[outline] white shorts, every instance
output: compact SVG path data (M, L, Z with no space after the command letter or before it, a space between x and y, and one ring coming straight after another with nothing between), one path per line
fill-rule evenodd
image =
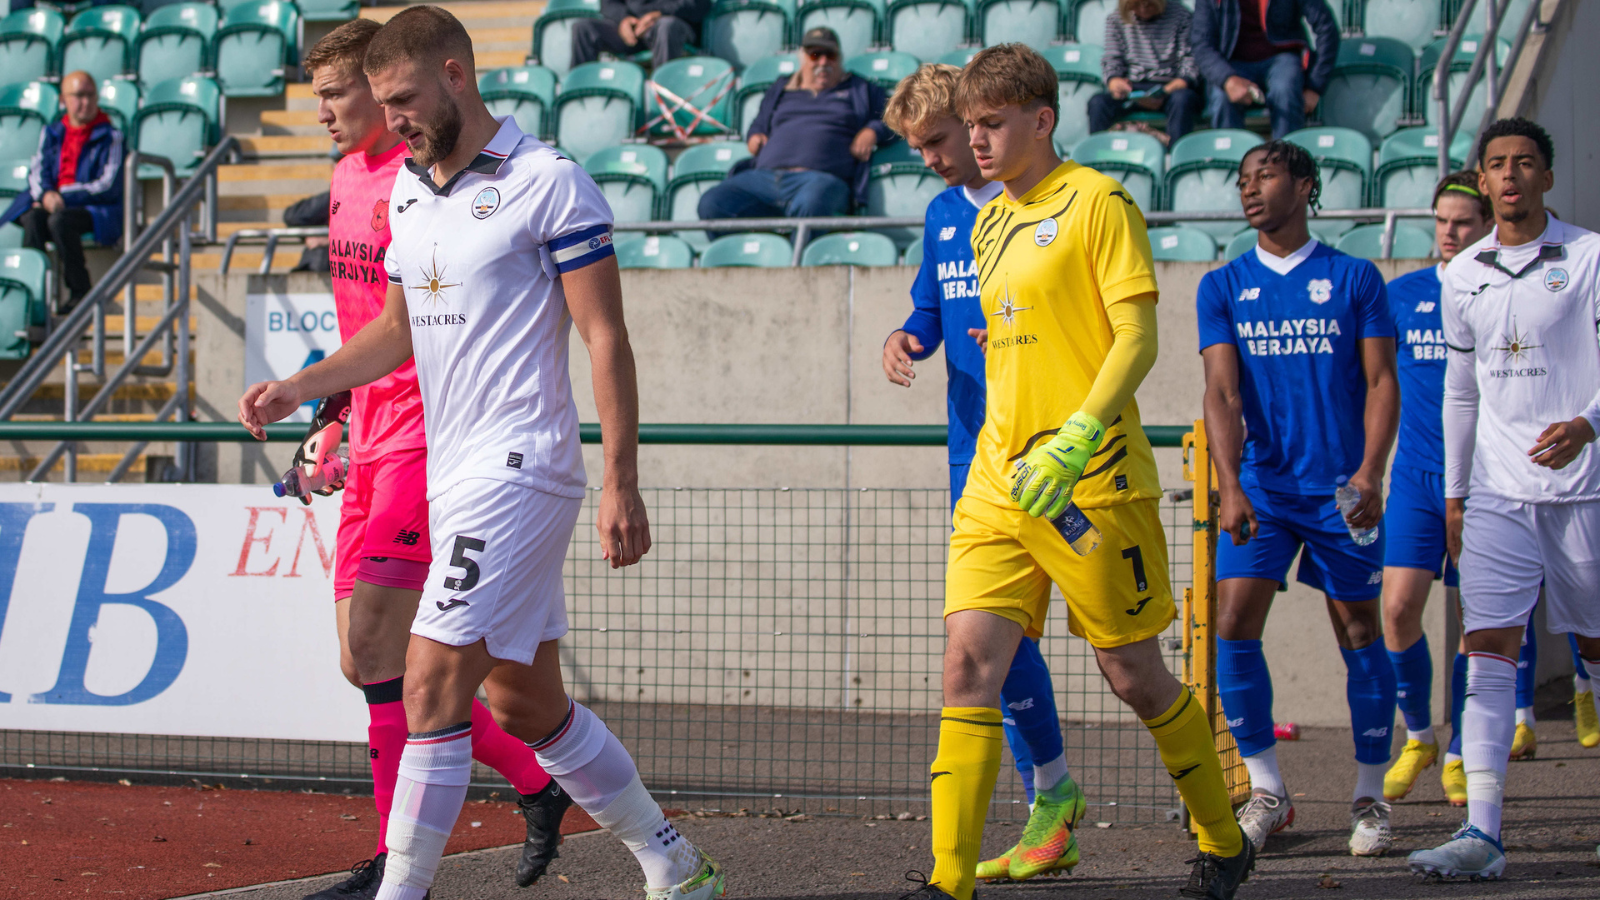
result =
M1600 502L1560 504L1533 504L1476 494L1467 501L1460 566L1460 588L1465 632L1524 626L1543 586L1545 591L1547 628L1552 633L1573 633L1588 637L1600 637Z
M429 503L433 558L411 633L453 646L464 646L483 640L493 658L530 665L540 643L563 636L568 632L562 570L582 500L557 496L520 485L492 479L472 478L460 482Z

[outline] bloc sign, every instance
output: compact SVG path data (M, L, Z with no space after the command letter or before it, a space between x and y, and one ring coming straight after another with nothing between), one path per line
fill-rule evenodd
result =
M330 293L252 294L247 295L245 340L246 350L244 387L260 381L281 380L326 357L341 345L334 296ZM310 422L314 408L314 400L302 406L288 421Z
M0 484L0 729L352 741L365 741L367 716L362 695L340 673L331 580L340 503L337 498L319 498L310 506L276 497L263 485L108 485Z

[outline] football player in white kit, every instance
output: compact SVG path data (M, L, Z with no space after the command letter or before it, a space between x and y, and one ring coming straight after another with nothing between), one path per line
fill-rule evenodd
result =
M561 571L586 485L566 356L570 329L575 324L589 351L606 456L597 519L601 553L615 568L634 564L650 548L649 527L637 484L637 389L612 241L612 213L597 186L577 164L487 110L477 91L470 38L450 12L417 5L399 12L372 38L363 66L390 130L404 137L410 154L389 195L392 239L385 262L390 282L384 311L327 359L283 381L253 385L240 401L240 420L259 438L266 423L286 417L304 401L372 382L414 356L424 410L433 559L408 648L404 697L409 729L388 834L390 854L378 900L424 900L465 796L471 767L470 703L482 684L497 722L534 749L542 766L576 802L629 847L644 870L649 900L709 900L725 892L723 870L679 835L642 784L629 753L597 717L564 693L556 640L568 631Z
M1463 627L1469 654L1463 745L1469 817L1449 842L1410 855L1410 868L1425 875L1497 878L1505 868L1501 815L1508 756L1513 737L1517 659L1524 625L1544 583L1549 631L1574 633L1590 678L1600 677L1600 454L1589 448L1600 425L1600 236L1561 221L1546 212L1542 197L1553 185L1551 139L1537 123L1519 118L1495 121L1478 143L1480 190L1493 202L1496 229L1455 257L1447 267L1442 292L1444 338L1449 347L1443 411L1447 547L1460 566Z

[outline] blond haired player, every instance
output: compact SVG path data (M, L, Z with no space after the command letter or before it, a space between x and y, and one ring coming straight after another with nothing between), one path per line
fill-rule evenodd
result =
M1153 452L1142 430L1133 393L1156 357L1156 283L1143 216L1118 182L1057 156L1051 140L1059 112L1055 71L1041 56L1021 44L1004 44L979 52L959 76L956 99L983 177L1006 186L977 216L973 239L982 306L989 324L987 412L965 493L954 514L945 615L947 633L939 748L931 769L934 872L910 898L971 900L984 819L1001 758L998 692L1021 638L1041 635L1053 581L1070 605L1069 629L1092 644L1110 688L1144 720L1198 827L1201 851L1182 894L1197 898L1230 899L1253 867L1253 853L1234 820L1209 724L1195 699L1168 671L1155 639L1174 619ZM1098 549L1079 557L1051 521L1076 504L1104 536ZM1066 840L1085 806L1080 792L1051 809Z

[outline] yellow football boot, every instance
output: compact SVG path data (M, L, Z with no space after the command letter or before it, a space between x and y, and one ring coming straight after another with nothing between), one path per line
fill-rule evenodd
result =
M1456 807L1464 807L1467 803L1467 789L1463 760L1458 759L1446 762L1441 777L1443 789L1450 804Z
M1428 744L1412 739L1408 739L1398 758L1385 775L1383 791L1385 801L1395 801L1403 798L1410 792L1421 773L1436 762L1439 753L1437 743Z
M1593 691L1576 693L1574 698L1575 712L1575 726L1579 743L1586 748L1593 748L1600 745L1600 718L1596 711Z
M1530 760L1535 759L1537 751L1537 740L1535 732L1527 724L1517 723L1513 741L1509 756L1513 760Z
M1079 862L1079 853L1073 830L1086 812L1086 798L1077 783L1068 777L1053 788L1036 793L1034 808L1020 840L1010 856L1009 877L1015 880L1024 880L1047 872L1069 870Z

